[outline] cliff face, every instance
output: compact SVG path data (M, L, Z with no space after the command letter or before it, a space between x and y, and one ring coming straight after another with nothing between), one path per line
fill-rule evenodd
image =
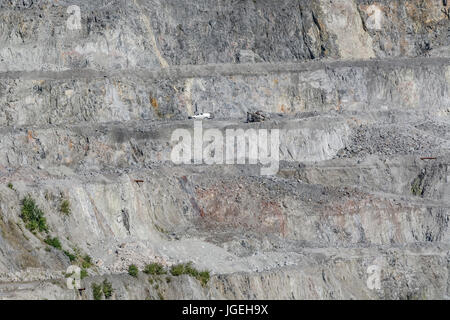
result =
M202 0L97 1L93 2L73 1L28 0L24 1L4 0L1 4L2 29L1 34L0 68L5 71L85 69L110 70L136 68L152 69L162 66L248 62L295 62L320 58L343 59L361 59L395 57L414 57L426 55L448 56L448 8L443 6L442 1L432 0L365 1L361 0L321 1L284 0L275 2L269 0L213 2ZM70 5L76 5L78 9L67 12Z
M393 1L346 0L322 1L283 0L229 1L188 0L78 1L0 0L0 163L0 299L42 298L93 299L91 285L107 279L113 284L115 299L349 299L428 299L449 297L450 118L450 8L435 0ZM279 169L274 176L261 176L261 165L175 165L171 159L173 130L182 128L193 134L194 122L187 118L198 113L212 113L215 119L203 121L203 129L280 129ZM208 269L212 277L205 286L192 276L131 276L126 273L131 263L141 268L155 261L167 267L190 260L198 270ZM29 196L43 212L49 232L31 231L24 218L23 199ZM66 288L66 270L71 264L83 265L88 275L81 280L83 293ZM264 111L270 118L262 123L245 123L247 112Z

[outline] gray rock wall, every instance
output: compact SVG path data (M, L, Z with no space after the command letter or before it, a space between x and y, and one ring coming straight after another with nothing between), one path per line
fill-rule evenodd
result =
M92 284L108 279L114 288L113 299L449 299L450 122L450 58L449 9L441 1L285 0L280 1L132 0L94 1L0 0L0 275L0 299L93 299ZM171 160L173 130L182 128L192 134L195 121L187 117L204 112L212 113L215 119L203 121L203 129L261 129L280 130L279 169L274 175L261 175L262 164L175 164ZM210 271L211 278L205 286L191 276L150 276L141 272L147 263L157 262L169 269L174 264L191 261L196 269ZM22 200L29 195L43 212L48 225L48 232L30 232L22 218ZM81 293L66 286L67 268L77 263L88 273L81 282L85 290ZM246 123L246 112L265 111L268 119L261 123ZM141 270L136 279L126 273L131 263ZM380 271L379 285L371 282L373 268ZM48 245L47 237L59 239L61 249ZM70 214L61 209L64 201L68 201ZM93 264L83 265L88 254Z

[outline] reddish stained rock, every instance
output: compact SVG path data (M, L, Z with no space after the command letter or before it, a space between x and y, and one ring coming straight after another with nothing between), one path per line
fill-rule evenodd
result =
M286 236L286 225L285 216L279 203L270 199L262 199L251 194L242 194L242 190L234 186L220 185L216 185L206 189L196 188L196 195L199 206L201 206L201 215L209 228L214 227L221 227L242 228L267 233L273 233Z

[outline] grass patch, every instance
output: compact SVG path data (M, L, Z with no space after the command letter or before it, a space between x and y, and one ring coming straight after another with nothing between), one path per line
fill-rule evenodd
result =
M77 259L76 255L73 254L66 250L63 250L63 253L69 258L70 262L72 262L76 260Z
M174 276L179 276L185 273L184 269L185 265L183 264L179 264L171 266L170 273Z
M81 263L82 268L85 268L86 269L91 267L92 265L92 258L88 255L87 254L85 255L80 259L82 260Z
M65 214L68 215L71 213L70 204L69 200L65 199L61 202L60 209L60 211Z
M88 273L86 269L81 269L80 274L80 279L83 279L87 277L88 275Z
M102 284L102 290L106 299L109 299L112 295L114 291L114 290L111 283L106 280L108 279L105 279Z
M73 249L74 254L70 253L70 252L65 250L63 251L66 256L68 256L71 262L77 262L75 263L83 269L81 270L91 268L93 264L92 259L88 254L86 254L82 256L81 251L80 249L75 246L71 248Z
M79 248L73 247L73 255L70 251L66 250L63 250L63 253L69 258L70 262L74 262L82 268L82 270L88 269L93 266L92 259L88 254L83 255L82 257Z
M57 249L62 250L62 246L58 238L57 237L51 238L52 237L47 237L44 241L44 242L53 247Z
M128 274L134 277L137 277L138 275L139 270L138 269L136 265L133 264L129 266L128 270Z
M210 279L210 272L205 270L198 273L197 279L199 280L202 285L202 286L206 286Z
M165 270L163 265L159 263L150 263L152 264L147 264L144 269L143 272L150 275L162 275L167 273L167 271Z
M93 283L91 286L92 288L92 292L94 300L101 300L103 296L103 293L102 286L98 284Z
M22 201L21 217L24 222L27 229L34 233L37 229L40 232L48 232L48 228L46 220L44 216L44 212L37 206L34 200L28 194Z
M209 271L205 270L203 271L199 271L193 267L191 262L187 262L189 263L173 265L170 270L170 273L174 276L179 276L185 274L197 279L204 286L209 282L210 278L210 276Z
M417 196L421 196L423 194L422 179L424 179L420 176L416 178L415 179L411 186L411 191L413 195Z
M154 224L155 229L159 232L164 234L168 234L169 232L163 228L158 225Z

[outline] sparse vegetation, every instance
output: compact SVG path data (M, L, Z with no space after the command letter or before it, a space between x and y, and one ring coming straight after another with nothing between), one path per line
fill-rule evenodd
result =
M81 269L80 274L80 278L83 279L88 276L88 273L86 269Z
M47 238L44 242L60 250L62 250L65 255L69 258L70 262L74 262L82 268L82 273L83 275L83 271L87 277L87 273L86 269L90 268L92 265L92 259L89 255L85 254L85 255L81 257L81 254L79 249L75 247L73 249L74 253L69 252L71 251L61 249L63 248L58 238L53 238L47 237Z
M70 204L69 200L65 199L61 202L60 209L60 211L65 214L68 215L71 213Z
M108 279L105 279L102 284L102 290L106 299L109 299L112 295L114 291L114 290L111 283L106 280Z
M77 259L76 255L73 254L66 250L63 250L63 253L69 258L70 262L72 262L76 260Z
M146 265L143 271L145 273L151 275L162 275L167 273L167 272L162 264L158 263L154 262L156 263L153 263Z
M413 195L418 196L422 195L423 191L422 182L422 177L420 176L416 178L415 179L411 186L411 191Z
M179 276L185 273L185 265L183 264L176 264L178 265L173 265L170 270L170 273L174 276Z
M62 250L62 246L58 238L57 237L51 238L52 237L47 237L44 241L44 242L53 247L57 249Z
M163 228L158 225L154 224L155 229L159 232L164 234L168 234L169 232Z
M139 273L137 266L133 264L129 266L128 270L128 274L134 277L137 277L138 275L138 271Z
M210 279L210 275L209 271L205 270L198 273L197 279L201 282L202 286L206 286Z
M97 284L93 283L91 287L92 287L92 291L94 300L101 300L103 296L103 293L102 286Z
M63 253L68 257L71 262L76 262L76 264L80 266L80 267L84 270L88 269L93 266L92 259L88 254L81 256L81 252L79 248L75 247L72 247L73 253L73 255L70 251L66 250L63 250Z
M185 274L195 278L200 281L203 286L205 286L208 282L210 280L210 276L209 271L199 271L193 267L191 262L188 263L173 265L170 270L170 273L174 276L179 276Z
M48 228L46 220L44 216L44 212L38 208L34 200L28 194L22 201L21 217L24 222L27 229L34 233L37 229L40 232L48 232Z
M81 257L81 254L79 249L75 247L73 249L74 253L71 253L71 252L67 250L63 250L60 242L58 238L54 238L46 237L48 238L44 241L48 244L58 249L62 250L65 255L69 258L70 262L74 262L82 268L82 273L84 272L87 277L87 273L86 269L92 267L92 259L89 255L85 254L85 255Z
M85 268L86 269L91 267L92 265L92 258L88 255L87 254L85 255L80 259L82 260L81 263L82 268Z
M10 181L7 186L8 186L9 189L14 190L14 187L12 183Z

